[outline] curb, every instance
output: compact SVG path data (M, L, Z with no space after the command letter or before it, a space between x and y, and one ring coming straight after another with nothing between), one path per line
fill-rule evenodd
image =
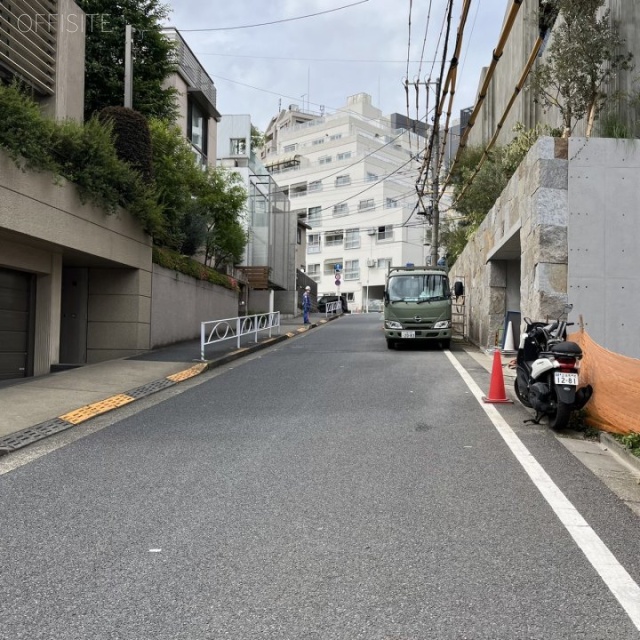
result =
M108 397L100 401L83 406L57 417L0 438L0 457L18 450L33 443L71 428L91 419L170 387L208 371L212 370L250 354L297 336L342 316L338 315L330 318L319 320L296 330L266 339L256 344L241 348L215 359L198 363L187 369L119 394Z
M606 446L611 452L620 457L635 470L640 473L640 458L631 453L624 445L617 441L614 437L607 433L601 432L599 436L600 443Z

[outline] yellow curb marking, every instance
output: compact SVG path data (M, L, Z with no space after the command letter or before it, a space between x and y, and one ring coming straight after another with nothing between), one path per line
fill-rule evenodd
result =
M175 382L180 382L195 376L199 374L207 368L207 363L200 363L188 369L166 377L167 379Z
M118 394L102 401L85 406L58 417L75 425L101 414L122 406L134 401L135 399L125 394Z

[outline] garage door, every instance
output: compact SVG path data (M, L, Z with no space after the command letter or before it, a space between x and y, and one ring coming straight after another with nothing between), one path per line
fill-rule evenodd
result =
M33 277L27 273L0 268L0 380L23 377L29 374L31 334L30 327L31 302L32 284Z

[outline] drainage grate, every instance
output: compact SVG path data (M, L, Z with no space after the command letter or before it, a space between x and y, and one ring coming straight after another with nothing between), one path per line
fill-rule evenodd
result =
M138 399L154 393L161 390L176 385L174 381L166 379L161 379L125 392L126 395L136 399Z
M67 429L75 425L67 421L57 418L25 429L4 437L0 439L0 452L10 452Z

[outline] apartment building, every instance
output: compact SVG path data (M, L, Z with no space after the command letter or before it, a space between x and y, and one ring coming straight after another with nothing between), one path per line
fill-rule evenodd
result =
M419 165L416 157L424 147L424 139L420 133L393 127L394 122L373 105L369 94L361 93L348 98L346 106L332 114L312 113L292 105L272 119L265 134L266 142L262 152L263 162L290 200L292 212L307 224L305 262L295 265L317 283L317 295L345 293L353 311L368 310L369 301L382 299L387 266L391 264L424 263L428 252L424 244L424 219L415 213L415 182Z

